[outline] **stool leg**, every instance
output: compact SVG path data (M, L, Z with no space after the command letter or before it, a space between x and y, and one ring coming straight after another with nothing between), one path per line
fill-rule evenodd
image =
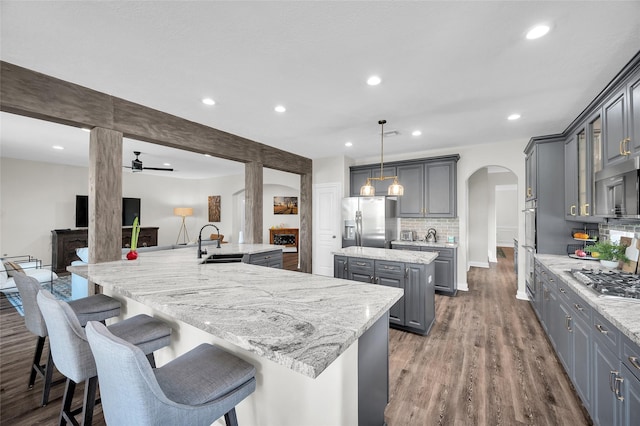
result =
M46 337L40 337L39 335L31 370L30 375L28 387L30 389L32 388L35 382L36 375L39 370L41 357Z
M44 385L41 404L43 407L47 405L50 391L52 384L53 367L53 362L52 357L50 349L45 369L44 381Z
M93 413L96 400L95 397L98 380L97 375L88 379L85 383L85 387L83 408L83 426L92 426L92 421Z
M67 378L66 382L65 393L63 399L62 409L60 415L59 422L59 426L65 426L67 423L67 419L72 417L71 411L71 407L73 396L75 391L76 383L71 380Z
M156 368L155 358L153 352L151 353L146 355L147 358L152 368Z
M235 410L235 407L228 412L224 415L226 426L238 426L237 418Z

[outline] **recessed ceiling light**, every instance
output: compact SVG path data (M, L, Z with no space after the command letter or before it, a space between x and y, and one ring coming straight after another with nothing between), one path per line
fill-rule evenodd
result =
M210 106L215 105L215 101L213 99L209 98L203 98L202 101L203 104L208 105Z
M420 130L416 130L412 132L412 136L418 136L422 135L422 132Z
M526 38L530 40L536 39L544 36L549 32L550 28L549 26L545 25L537 25L529 30L526 35Z
M57 145L55 145L51 147L54 149L57 150L64 150L64 147Z
M346 142L345 145L347 147L351 147L353 145L352 142Z
M369 77L367 81L367 84L373 86L379 85L381 82L381 78L379 77L374 75L374 76Z
M82 128L81 130L86 131L84 132L89 132L92 130L88 128Z
M164 166L171 166L171 164L169 163L163 163Z
M205 157L211 157L211 155L209 154L204 154Z
M280 105L279 105L274 108L274 110L277 112L282 113L286 111L286 109L284 106Z
M512 121L515 120L519 119L522 116L519 114L512 114L508 116L507 119Z

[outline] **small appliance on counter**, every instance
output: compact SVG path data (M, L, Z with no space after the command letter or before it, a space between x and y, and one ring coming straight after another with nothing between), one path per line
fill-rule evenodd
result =
M417 240L417 235L416 231L406 230L402 230L400 236L400 240L403 241L408 241L412 242Z

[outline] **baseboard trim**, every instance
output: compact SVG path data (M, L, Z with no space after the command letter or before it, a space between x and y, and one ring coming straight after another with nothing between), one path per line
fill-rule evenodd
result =
M526 292L527 291L518 291L516 295L516 299L529 301L530 300Z
M490 257L489 260L490 263L497 263L498 261L497 257Z
M462 282L464 283L457 283L457 290L460 291L469 291L468 283L466 282Z
M490 268L490 266L488 262L481 262L473 261L469 261L468 263L469 267L489 268Z

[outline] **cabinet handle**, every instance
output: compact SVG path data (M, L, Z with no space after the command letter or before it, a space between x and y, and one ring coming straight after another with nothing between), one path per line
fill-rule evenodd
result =
M409 268L407 268L409 267L405 268L405 278L408 278ZM639 366L638 368L640 368Z
M566 294L566 292L564 288L560 287L559 290L561 293Z
M635 368L640 370L640 363L638 363L638 358L634 356L629 356L628 358L630 362Z
M597 328L599 332L605 335L609 334L608 333L608 330L604 329L604 327L602 325L598 324L596 324L596 328Z
M574 304L575 309L582 312L583 310L584 312L584 308L580 305L578 304Z
M621 393L621 384L623 383L624 379L624 378L616 376L614 380L614 385L616 398L620 401L624 401L624 398Z
M379 277L375 277L375 283L378 284L379 284Z
M619 151L620 155L625 155L624 152L623 148L624 140L624 139L619 142Z
M628 149L628 145L630 141L630 138L627 137L621 141L621 153L624 157L632 153Z
M571 205L570 208L570 215L572 216L576 216L576 205Z
M533 188L529 187L527 189L527 197L531 197L532 195L532 189Z
M609 382L610 390L614 393L615 393L614 380L615 376L619 373L616 371L612 370L610 371Z
M374 283L374 276L370 276L370 282L373 283Z
M348 265L345 261L344 266L344 271L347 272L348 270L348 266L346 265Z
M356 262L356 265L361 266L367 266L367 263L360 262Z
M565 316L566 327L569 332L572 332L571 326L570 322L571 322L572 317L567 315L568 316Z

